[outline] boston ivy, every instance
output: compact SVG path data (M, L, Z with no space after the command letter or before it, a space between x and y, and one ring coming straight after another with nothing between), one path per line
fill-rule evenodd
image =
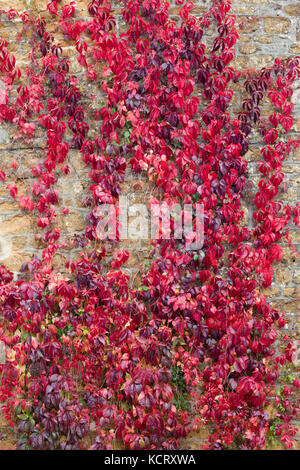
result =
M285 325L284 315L272 308L261 291L272 283L274 263L282 258L281 241L292 218L298 224L299 208L283 204L276 198L285 185L283 161L300 143L286 135L293 125L292 84L300 75L299 61L295 59L275 60L272 67L239 73L230 65L235 55L234 47L239 37L229 1L214 0L205 14L198 18L192 15L193 3L180 0L180 21L170 21L168 3L161 0L125 0L121 2L126 31L118 36L114 33L116 22L109 0L92 0L88 6L88 21L77 17L76 4L52 0L47 6L51 21L33 12L1 11L2 20L23 23L22 35L30 36L29 65L23 75L5 39L0 40L0 72L6 88L0 95L0 120L14 127L14 138L34 142L38 129L44 137L41 161L32 167L33 187L28 194L19 196L16 183L11 183L17 163L13 160L10 174L1 171L0 178L11 197L19 201L20 209L35 214L39 240L45 245L41 260L36 256L22 266L18 280L4 266L0 266L0 339L6 344L7 360L1 367L0 401L7 420L19 430L19 449L110 449L115 438L131 449L178 449L190 432L210 423L212 431L206 449L265 449L270 431L289 448L296 432L291 423L297 413L292 393L299 381L284 386L277 400L278 412L274 419L265 410L275 393L281 366L295 358L295 347L287 335L281 335L281 348L275 349L279 329ZM105 271L114 243L104 245L97 239L98 205L118 202L127 165L148 177L160 190L162 200L169 205L200 202L205 206L203 249L189 253L185 248L185 240L163 239L152 242L153 260L138 289L131 289L128 276L119 269L129 257L126 251L115 251L109 269ZM82 201L90 210L84 235L74 237L82 252L60 272L53 266L53 258L63 245L56 222L61 200L56 185L60 174L69 174L69 151L78 151L88 170L90 194ZM262 137L261 158L257 166L261 176L254 200L253 228L244 226L241 199L249 189L246 157L253 129ZM106 94L106 103L97 104L97 97L70 72L70 62L56 36L60 32L73 47L78 63L86 73L86 80ZM238 83L242 92L241 110L234 116L230 106ZM274 108L268 119L261 118L262 101L269 99ZM180 399L180 390L195 403L192 414ZM209 26L217 31L211 45L205 40ZM96 431L88 433L92 423Z

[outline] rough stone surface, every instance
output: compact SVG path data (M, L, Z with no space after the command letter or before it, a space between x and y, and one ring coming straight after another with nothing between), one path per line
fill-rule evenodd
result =
M291 0L232 0L232 14L236 15L241 26L240 37L236 50L235 66L244 69L271 65L276 56L285 57L300 54L300 2ZM33 253L40 254L43 247L35 238L34 216L24 214L7 194L6 186L1 182L0 187L0 262L5 264L16 273L23 262L28 260ZM72 233L80 233L84 227L84 220L87 210L83 208L81 200L88 192L89 183L88 172L80 158L80 152L72 150L69 156L70 174L59 178L57 185L60 193L60 203L70 208L70 215L58 217L58 224L63 232L63 239L68 242ZM265 293L272 302L274 308L287 312L288 324L287 330L294 335L300 325L299 298L300 269L298 259L287 243L283 243L284 258L278 263L273 284ZM20 165L8 184L17 177L18 195L25 194L31 184L30 166L39 160L41 150L37 147L29 148L25 145L12 142L10 135L11 129L0 123L0 169L6 171L9 167L12 159L16 159ZM131 276L133 284L138 284L140 277L141 267L149 261L149 240L138 242L130 240L122 243L121 247L129 249L131 256L124 268ZM285 202L294 202L299 199L300 163L300 151L299 149L284 162L283 170L287 175L289 190L280 196ZM25 38L15 41L21 26L2 23L0 27L0 36L9 40L11 52L15 54L19 66L23 69L27 66L26 57L29 48ZM145 202L152 189L152 184L145 180L143 189L137 190L133 188L142 178L128 171L126 181L123 186L123 194L128 196L133 202ZM0 8L22 10L35 7L41 14L46 16L46 2L41 4L35 0L0 0ZM255 171L259 157L259 147L261 143L258 137L248 152L249 169L255 185L259 177ZM294 114L296 119L292 131L293 136L300 135L300 83L296 83L293 100L295 107ZM187 444L193 449L199 449L209 436L205 429L193 435ZM55 257L55 263L58 268L78 252L74 250L63 250ZM120 2L113 1L117 18L116 32L120 33L124 31L124 23L121 16ZM201 15L212 2L203 0L195 1L194 14ZM70 58L75 57L74 50L71 43L65 43L63 36L59 39ZM253 209L245 199L243 203L245 210L245 223L250 220ZM172 17L177 21L180 8L176 5L175 0L170 0ZM296 251L299 251L300 242L299 233L291 225L291 234L296 244ZM89 0L78 0L77 5L78 13L86 11ZM77 74L81 72L77 60L72 60L71 65L72 73ZM233 102L235 112L239 109L240 102L238 95ZM5 445L0 439L0 449L12 446L11 440ZM300 448L300 438L298 434L295 448ZM0 431L4 430L0 416Z

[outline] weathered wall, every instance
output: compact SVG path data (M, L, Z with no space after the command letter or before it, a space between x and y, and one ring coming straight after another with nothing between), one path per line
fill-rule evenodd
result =
M236 50L235 66L244 69L267 66L271 64L275 56L284 57L300 54L300 2L293 0L232 0L232 13L236 15L239 22L246 21L240 32L240 38ZM35 236L34 216L24 214L7 194L4 184L0 184L0 260L16 273L23 262L30 259L32 253L40 254L44 246ZM70 172L68 176L59 177L57 187L61 197L61 204L71 209L68 216L58 216L58 225L62 228L64 240L69 241L74 233L81 233L84 227L84 217L87 212L82 203L82 197L87 194L89 183L86 169L77 150L71 150L69 157ZM284 257L276 267L275 279L272 285L266 292L275 307L287 313L288 322L287 329L295 339L300 326L299 302L300 294L300 265L295 255L286 243L284 246ZM16 159L19 165L10 182L17 180L19 195L25 194L32 182L30 168L40 158L44 142L40 140L33 145L13 141L10 127L0 125L0 168L8 172L12 159ZM299 149L284 162L284 171L288 179L288 190L280 196L284 201L294 202L299 198L300 162ZM10 40L10 51L15 54L18 64L24 69L27 63L28 43L27 39L15 40L22 25L13 26L4 20L0 25L0 36ZM132 276L135 283L140 271L140 265L144 264L149 256L149 241L124 241L122 246L130 251L131 256L125 267ZM128 170L125 184L123 186L123 194L128 195L131 202L146 202L153 188L147 181L142 189L133 189L139 178ZM33 0L0 0L0 8L8 9L12 7L20 11L31 8L38 9L42 15L47 16L46 3ZM259 156L260 137L254 134L248 155L249 169L254 185L259 180L255 170ZM300 135L300 84L297 85L293 96L295 121L292 131L293 136ZM57 265L62 265L64 260L70 259L78 250L70 248L60 250L56 258ZM124 25L120 15L121 7L120 2L114 1L118 32L122 32ZM204 431L191 438L189 442L192 448L199 448L201 442L208 434ZM209 0L195 1L194 13L200 15L210 4ZM59 39L70 58L75 57L71 43L66 43L62 35ZM79 79L84 73L75 59L71 66L72 71ZM79 0L77 5L78 14L85 15L88 0ZM300 242L300 233L291 227L291 234L299 252ZM244 201L245 215L246 220L250 221L252 209L248 201ZM174 19L178 18L179 7L171 0L171 14ZM234 108L239 109L239 99L238 94L234 102ZM300 436L297 445L300 449Z

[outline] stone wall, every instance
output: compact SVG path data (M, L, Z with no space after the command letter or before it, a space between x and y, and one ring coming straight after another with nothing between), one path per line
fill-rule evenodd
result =
M300 55L300 2L293 0L232 0L232 14L236 15L242 27L236 51L235 67L246 69L271 65L276 56L283 57ZM4 263L16 273L23 262L29 260L33 253L40 254L44 247L36 235L34 216L25 214L18 208L18 204L8 196L3 182L0 186L0 263ZM82 162L79 151L72 149L69 155L70 174L66 176L60 176L57 185L61 199L61 205L70 208L68 216L58 215L58 226L62 229L64 241L69 242L74 233L81 233L85 225L84 217L87 212L82 203L82 198L87 194L89 184L87 170ZM300 267L298 259L288 245L284 244L284 258L276 265L274 284L265 292L274 307L286 312L288 320L287 329L295 339L300 326L299 302L300 294ZM11 127L4 125L0 125L0 169L10 173L10 164L14 158L18 163L18 168L11 176L11 183L17 178L19 195L25 194L32 182L30 167L40 159L44 141L37 139L34 147L29 143L14 142ZM0 36L9 40L10 50L16 57L18 64L23 70L26 66L29 49L28 41L24 37L18 42L17 37L21 27L19 22L15 26L4 20L0 25ZM137 242L128 240L121 245L132 253L124 268L131 274L133 284L137 282L142 265L149 260L149 240ZM288 157L284 165L284 171L288 179L288 190L280 196L284 201L294 203L299 197L300 165L300 150ZM146 202L153 188L150 183L128 170L122 193L129 196L131 202ZM37 0L0 0L0 8L8 9L12 7L20 11L27 9L35 9L47 17L46 2L37 2ZM252 181L255 185L259 178L256 170L261 139L258 135L253 134L252 141L247 157ZM300 83L297 83L293 97L295 122L290 135L300 135ZM57 266L62 266L65 260L73 258L78 250L71 246L61 250L56 257ZM117 19L117 33L123 32L124 24L122 19L120 2L114 1L114 8ZM207 436L206 430L191 437L189 443L192 448L199 448L201 443ZM194 13L199 15L210 6L210 0L195 1ZM74 50L71 43L66 43L62 35L59 39L70 58L75 57ZM80 78L84 73L76 60L71 63L71 71ZM252 208L249 202L244 200L245 221L250 223ZM85 15L88 0L79 0L77 4L78 14ZM298 250L300 246L300 234L291 226L291 234ZM171 0L171 15L176 21L180 8ZM239 107L239 94L233 103L233 110ZM100 97L99 90L95 90L99 103ZM135 183L143 180L143 187ZM296 446L300 448L300 436ZM267 106L263 112L268 112Z

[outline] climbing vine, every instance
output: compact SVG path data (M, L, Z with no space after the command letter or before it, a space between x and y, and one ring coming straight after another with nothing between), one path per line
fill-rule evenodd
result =
M203 17L192 15L193 3L180 0L180 20L176 23L169 18L169 3L159 0L120 1L127 31L116 35L116 21L109 0L91 0L83 20L77 16L76 3L48 2L45 18L34 12L1 11L2 21L23 22L20 37L29 37L31 47L26 70L22 74L6 40L0 39L0 71L5 87L0 96L0 120L13 126L15 138L31 142L43 134L43 149L39 163L31 167L34 181L29 194L19 196L17 184L5 182L12 179L17 163L13 159L9 175L0 170L0 180L22 211L35 214L38 237L44 245L43 255L23 264L17 281L4 265L0 267L0 339L6 344L6 363L0 366L1 377L0 398L7 421L18 429L18 449L84 449L91 424L96 428L90 449L109 449L117 438L129 449L177 449L184 445L184 438L202 426L211 425L208 449L265 449L270 435L291 448L296 429L290 424L298 412L292 396L300 381L293 377L277 394L277 385L281 367L295 359L295 347L287 335L277 333L285 324L284 316L270 306L261 291L272 283L274 263L282 258L281 239L288 236L288 221L298 224L299 207L282 204L277 197L284 186L283 160L299 145L300 140L286 137L293 124L292 84L300 75L298 59L275 60L272 67L242 72L231 67L239 34L229 1L214 0ZM120 269L128 258L128 252L118 249L116 242L102 243L97 236L99 205L118 202L127 166L144 175L160 190L161 200L170 208L186 204L204 204L204 243L201 250L188 251L185 246L186 239L164 238L151 242L153 259L139 289L130 288L129 277ZM68 214L68 207L60 208L60 196L56 186L60 174L69 174L69 150L76 150L87 168L91 186L83 204L89 208L85 233L73 239L82 252L59 273L52 260L62 246L57 220L58 213ZM253 129L261 135L258 191L253 196L253 229L244 225L241 200L249 188L246 157ZM105 95L105 103L97 104L97 97L70 72L70 61L55 36L60 33L73 48L79 65L86 71L86 81ZM231 104L237 85L244 91L239 113L232 113ZM262 100L269 100L274 108L268 119L261 117ZM265 409L274 398L277 406L276 416L271 418ZM216 32L211 44L205 39L208 28ZM193 413L187 403L193 401Z

